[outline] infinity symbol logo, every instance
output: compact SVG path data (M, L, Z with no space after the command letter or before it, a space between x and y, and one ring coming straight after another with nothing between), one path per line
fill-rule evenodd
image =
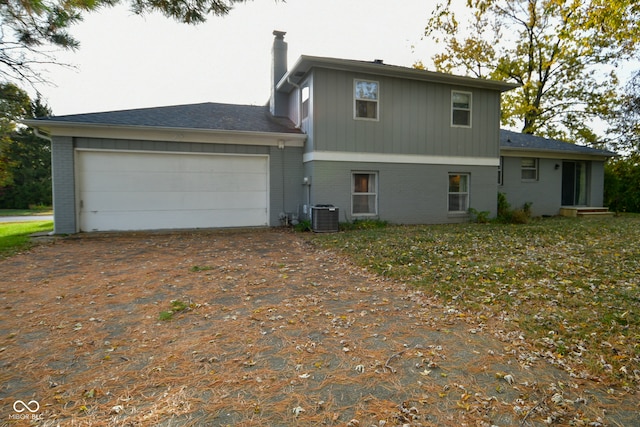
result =
M32 413L34 413L38 411L40 407L39 403L37 401L33 400L32 400L27 403L24 402L20 400L18 400L13 403L13 408L15 412L21 413L27 410ZM33 405L33 410L32 408Z

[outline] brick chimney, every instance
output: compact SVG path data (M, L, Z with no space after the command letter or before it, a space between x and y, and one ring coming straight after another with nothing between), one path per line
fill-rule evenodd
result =
M270 110L272 115L277 116L287 116L288 111L288 102L285 95L277 93L276 88L277 84L287 72L287 62L288 48L287 44L284 40L284 36L287 32L279 31L273 31L274 38L272 50L271 87Z

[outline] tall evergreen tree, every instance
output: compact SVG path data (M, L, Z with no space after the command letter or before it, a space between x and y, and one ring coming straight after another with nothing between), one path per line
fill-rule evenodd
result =
M50 141L37 137L32 129L16 124L20 119L46 116L51 114L49 108L41 102L39 98L32 102L24 91L11 84L1 84L0 89L0 208L27 208L31 205L50 205L52 201L51 184L51 150Z

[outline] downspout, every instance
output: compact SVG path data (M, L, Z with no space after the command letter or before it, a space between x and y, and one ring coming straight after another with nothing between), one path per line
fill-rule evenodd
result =
M39 129L35 127L32 127L33 130L36 137L44 139L50 142L52 142L52 138L50 135L46 135L42 133L41 133Z
M297 121L296 126L299 130L301 128L302 116L301 117L302 109L302 90L301 86L296 83L292 81L290 76L287 76L287 82L293 86L298 89L298 99L297 97L298 102ZM311 217L311 209L310 202L311 198L310 194L311 188L310 190L311 184L309 177L304 177L303 185L306 187L306 192L305 190L307 200L306 204L307 210L305 213L308 219L312 218Z
M286 192L285 161L285 146L284 141L278 141L278 149L281 154L281 164L282 186L283 195L282 200L282 211L284 215L285 219L285 225L289 225L291 219L288 216L286 210L286 198L287 200Z

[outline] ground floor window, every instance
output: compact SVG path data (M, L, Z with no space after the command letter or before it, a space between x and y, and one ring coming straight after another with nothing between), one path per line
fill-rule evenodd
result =
M521 179L524 181L538 181L538 159L534 158L521 158Z
M377 172L352 172L352 215L357 216L373 216L377 215L377 198L378 194L377 187Z
M449 175L448 202L448 211L452 213L467 212L469 208L469 184L470 178L469 174L451 173Z

